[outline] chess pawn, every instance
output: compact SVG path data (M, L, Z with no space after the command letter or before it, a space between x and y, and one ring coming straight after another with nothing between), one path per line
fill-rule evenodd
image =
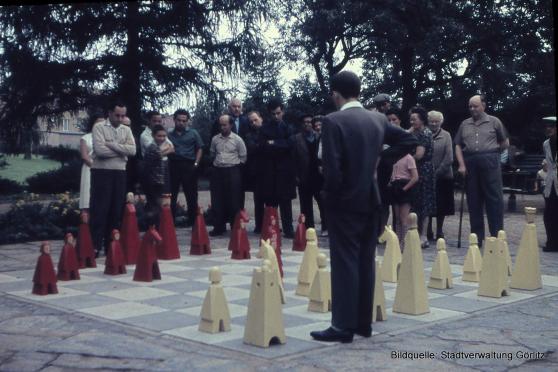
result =
M526 207L525 210L527 222L523 231L519 246L510 286L512 288L527 290L534 290L542 288L542 281L540 268L540 264L536 226L534 222L536 210L536 208L532 208Z
M281 303L284 304L286 303L286 299L284 291L283 283L282 282L280 262L273 247L270 242L270 240L265 241L261 241L262 253L262 259L269 261L269 265L271 270L273 271L276 276L276 281L280 287Z
M472 282L479 282L482 265L482 258L478 244L478 239L476 234L471 233L469 239L469 246L463 267L463 273L462 280Z
M192 229L191 244L190 255L198 255L211 254L210 244L209 237L203 215L203 211L201 207L198 207L197 215Z
M120 242L120 232L116 229L114 229L111 234L112 240L110 244L106 259L105 266L104 274L109 275L114 275L125 274L126 272L124 257Z
M65 237L65 243L62 249L60 257L58 264L58 272L57 276L58 280L64 281L73 280L80 280L79 268L79 264L77 258L75 244L75 239L71 233L67 233Z
M155 279L160 281L161 276L157 259L157 249L156 245L161 243L162 239L153 225L148 228L143 237L138 257L133 279L135 281L151 282Z
M239 219L238 227L233 229L229 243L229 249L232 250L231 259L250 259L250 244L248 238L247 232L245 226L245 222L243 219Z
M243 341L247 344L267 348L273 343L285 344L286 340L281 303L277 276L272 273L269 260L264 260L262 268L254 268L251 286L247 315Z
M308 228L306 232L306 240L307 242L303 257L298 274L298 283L295 294L308 297L310 291L310 287L318 269L317 262L317 257L319 252L317 244L317 236L314 228Z
M158 247L157 255L159 259L167 260L180 259L180 253L172 213L170 206L170 199L168 196L164 196L162 200L161 211L159 221L159 228L158 230L162 239L162 243Z
M239 230L241 222L244 222L244 226L249 222L249 218L248 214L244 208L243 208L236 214L231 233L231 240L229 241L228 250L231 251L233 250L233 245L232 235L233 237L235 231Z
M386 242L386 246L381 267L381 280L388 282L397 283L398 273L402 258L401 249L400 250L399 240L397 236L390 226L386 225L384 231L379 238L380 243Z
M501 229L498 233L498 243L502 245L503 250L506 261L507 270L508 274L506 275L511 276L512 274L512 262L507 240L506 232L502 230Z
M374 322L379 321L383 321L387 320L387 316L385 298L385 293L383 285L380 263L376 259L375 266L375 281L373 298L373 302L372 321Z
M301 213L298 220L298 224L295 232L295 236L293 240L293 251L304 251L306 246L306 236L305 215Z
M318 269L312 282L309 297L308 311L325 313L326 312L331 311L331 281L330 274L326 267L327 265L327 258L325 254L321 253L317 257L317 261Z
M37 262L33 278L33 286L32 293L38 295L58 294L57 285L57 280L52 260L50 254L50 244L47 242L42 242L40 249L40 255Z
M88 212L82 211L80 215L81 222L79 226L77 244L77 251L79 266L79 268L95 268L96 266L95 254L92 241L89 225L89 216Z
M200 317L199 331L210 333L227 332L231 330L231 323L229 309L223 288L221 284L222 277L220 269L217 267L212 267L209 272L209 279L211 283L206 294L201 310Z
M138 254L140 247L140 235L137 222L136 209L134 204L135 200L133 193L129 192L127 195L127 200L123 215L123 221L121 227L121 237L120 241L125 259L126 265L136 264Z
M405 237L405 249L403 253L399 276L393 308L394 312L413 315L425 314L430 312L428 302L427 291L424 276L424 272L422 252L420 239L417 228L417 217L415 213L409 214L410 227Z
M498 298L509 295L508 272L504 249L504 245L499 243L497 239L493 237L488 237L485 242L483 261L478 291L478 295Z
M428 286L429 288L442 289L447 289L453 287L451 267L450 268L449 260L446 249L446 244L444 239L440 238L437 242L437 248L438 252L431 272L430 279Z

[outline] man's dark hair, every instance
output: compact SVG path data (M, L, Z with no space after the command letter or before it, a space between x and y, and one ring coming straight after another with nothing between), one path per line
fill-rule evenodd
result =
M386 116L393 115L397 116L401 121L402 119L402 114L400 109L392 107L385 113Z
M126 107L126 104L121 100L117 98L109 101L109 105L107 107L107 111L114 111L116 107Z
M154 116L162 115L157 111L148 111L146 115L147 119L150 120L152 120L150 119Z
M308 118L313 119L313 115L309 114L304 114L300 116L300 121L303 122L304 120L304 119Z
M354 73L350 71L341 71L332 77L330 86L331 90L339 93L343 98L347 99L354 98L358 98L361 88L361 83L359 77Z
M409 115L413 114L417 114L425 126L426 125L428 124L428 115L426 110L422 107L417 105L417 106L412 107L409 111Z
M269 101L267 107L268 111L270 112L274 110L278 107L280 107L282 111L283 109L284 111L284 105L282 101L280 99L274 98Z
M178 109L174 112L173 117L175 119L180 115L185 115L189 118L187 119L191 119L190 113L187 110L183 109Z
M319 122L323 123L324 117L323 115L318 115L314 116L312 120L312 124L316 124L314 123Z
M157 132L161 131L165 131L166 133L166 130L164 126L159 124L155 125L152 129L152 133L154 136Z

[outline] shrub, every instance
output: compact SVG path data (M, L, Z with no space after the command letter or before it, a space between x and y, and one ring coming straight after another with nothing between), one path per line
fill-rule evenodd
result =
M24 186L19 183L15 181L1 177L0 178L0 194L6 195L11 194L16 194L20 193L24 191Z
M63 193L67 191L72 192L79 192L81 172L81 161L74 161L56 170L45 172L41 172L27 178L28 190L33 193Z
M63 165L68 164L68 163L81 160L81 156L79 150L64 146L61 145L57 147L48 147L44 148L41 152L43 153L44 157L55 161L59 161Z

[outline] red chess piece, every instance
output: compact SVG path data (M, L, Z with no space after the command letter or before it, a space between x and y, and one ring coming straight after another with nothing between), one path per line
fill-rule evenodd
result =
M134 204L134 196L131 192L127 194L127 202L125 207L121 229L121 240L120 240L126 264L136 264L138 253L140 245L140 235L137 222L136 211Z
M58 272L57 276L58 280L66 281L71 280L80 280L79 265L76 253L75 243L75 239L71 233L67 233L65 237L65 243L62 249L60 257L58 264Z
M300 214L298 221L298 224L293 242L293 251L304 251L306 246L306 233L305 218L304 214Z
M233 241L232 237L234 234L234 232L240 228L240 224L241 220L243 221L245 225L249 222L249 216L247 212L243 207L237 214L234 222L231 235L231 239L228 246L228 250L232 250L232 247L231 242Z
M240 218L238 229L234 229L231 234L231 239L229 242L229 249L232 250L231 259L250 259L250 246L244 220Z
M89 219L89 215L87 212L83 211L80 216L81 218L81 222L79 226L77 244L77 252L79 264L79 268L93 268L97 267L95 258L95 254L92 241L89 225L88 223Z
M52 260L50 254L50 244L47 242L42 242L40 250L41 254L38 259L37 262L33 279L33 288L32 293L37 295L58 294L57 285L57 280Z
M275 227L277 231L278 246L281 247L281 238L280 229L278 224L279 218L277 208L271 207L265 207L263 220L262 231L260 239L265 241L271 238L269 227L272 223L272 216L275 221Z
M271 221L271 225L269 226L270 242L271 245L274 249L276 256L278 264L281 277L283 277L283 274L281 252L280 246L278 244L279 240L278 239L279 232L278 234L278 229L274 227L274 218L272 218Z
M162 238L162 244L158 245L158 249L157 254L159 259L167 260L178 259L180 258L179 246L178 245L175 227L173 221L172 211L169 205L163 204L161 208L159 227L159 231Z
M198 207L198 211L192 231L190 255L198 255L211 254L209 238L203 215L202 207Z
M150 282L155 279L160 280L161 276L157 259L157 249L156 245L161 243L162 239L154 226L150 226L143 236L135 270L133 280L138 281Z
M109 275L114 275L125 274L126 270L124 256L121 246L120 241L120 233L116 228L112 232L112 240L108 251L107 256L105 263L105 267L104 274Z

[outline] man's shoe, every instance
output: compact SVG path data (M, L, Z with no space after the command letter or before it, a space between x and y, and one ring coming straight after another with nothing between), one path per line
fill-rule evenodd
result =
M213 230L209 232L209 236L214 237L223 235L226 232L223 230L214 230L216 229Z
M357 328L354 333L358 335L363 337L368 338L372 336L372 329L369 325L368 327L365 327Z
M331 342L352 343L354 335L352 331L338 331L330 327L323 331L314 331L309 334L316 340L327 342Z
M425 240L422 244L421 242L421 248L424 249L429 248L430 246L428 239L426 242Z

